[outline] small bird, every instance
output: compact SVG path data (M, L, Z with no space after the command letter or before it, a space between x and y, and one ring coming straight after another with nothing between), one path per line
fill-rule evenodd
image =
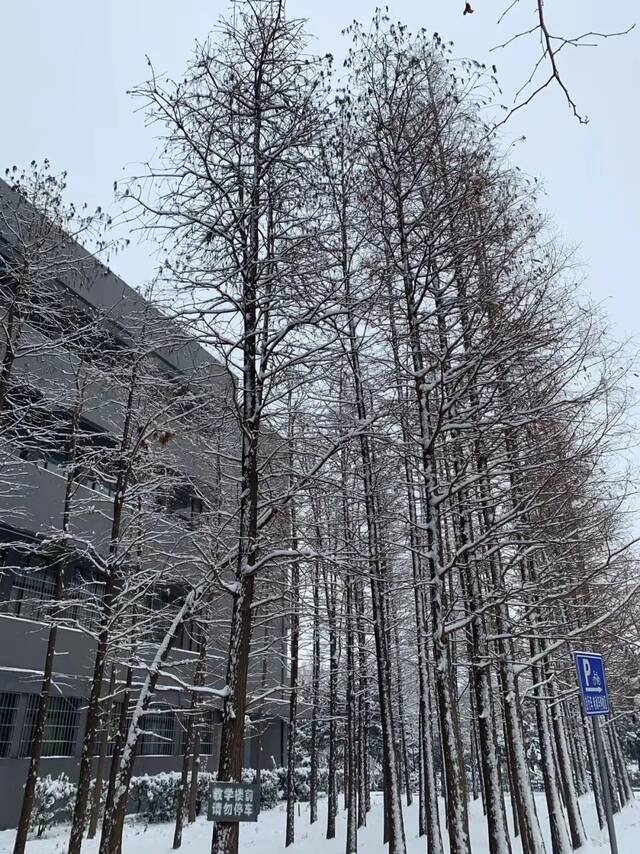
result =
M466 1L464 10L462 15L473 14L474 10L469 2L467 2Z

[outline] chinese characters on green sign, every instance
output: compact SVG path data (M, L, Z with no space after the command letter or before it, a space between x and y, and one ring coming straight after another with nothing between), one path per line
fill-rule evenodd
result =
M260 804L260 785L228 782L212 782L210 786L208 804L208 820L224 822L257 822Z

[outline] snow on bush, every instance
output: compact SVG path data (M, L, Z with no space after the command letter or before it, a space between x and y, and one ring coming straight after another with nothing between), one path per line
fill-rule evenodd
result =
M310 788L311 770L309 766L304 765L295 768L294 775L295 797L297 801L308 802L310 798ZM317 773L317 787L318 793L326 793L328 786L328 768L318 768ZM280 787L282 791L282 797L286 799L288 795L287 776L287 771L285 767L277 769L280 781ZM337 786L340 787L342 777L339 773L337 776Z
M131 812L137 814L147 825L173 821L175 817L178 791L181 777L181 772L162 772L154 775L146 774L132 778L129 793L129 807ZM49 775L37 780L31 826L39 837L55 823L70 817L76 793L76 787L64 773L55 779ZM287 796L287 768L280 768L262 769L260 773L261 808L265 810L272 809ZM206 812L209 787L211 782L217 778L215 773L201 771L198 776L197 797L197 814ZM308 766L302 766L295 769L296 800L308 802L310 791L310 770ZM326 768L319 768L318 773L318 792L326 792L328 773ZM253 783L257 773L252 769L242 769L242 782ZM188 807L189 794L188 789L183 800L185 813Z
M154 775L147 774L137 777L133 777L130 786L130 807L133 812L139 814L147 824L152 824L171 821L175 818L178 792L181 776L181 772L162 772ZM215 779L215 774L201 771L198 777L197 796L197 813L199 814L205 810L210 782ZM188 808L189 796L189 782L183 801L183 807L186 813Z
M181 776L179 772L164 772L154 775L147 774L132 778L130 786L130 799L133 811L137 813L148 823L168 822L174 817L178 784Z
M283 767L277 767L272 769L264 769L260 771L261 794L261 808L268 809L275 807L279 801L287 798L287 769ZM310 798L310 780L311 772L308 765L295 767L294 778L296 801L307 802ZM317 792L326 794L328 787L328 770L325 766L317 770ZM253 782L255 778L255 771L251 769L243 769L243 782ZM338 790L342 789L342 772L338 772L336 776Z
M260 803L261 809L270 809L276 806L283 796L281 782L281 777L285 770L281 768L274 769L262 769L260 772ZM256 773L254 769L243 769L242 774L242 782L247 783L251 783L255 782Z
M42 837L43 833L50 828L57 822L70 818L77 790L76 786L71 782L66 774L62 773L55 779L50 775L37 779L35 787L33 806L30 822L30 830L35 831L38 838Z
M152 824L171 821L175 818L178 792L181 776L181 772L163 772L153 775L147 774L132 778L130 789L129 802L131 811L137 814L148 824ZM196 810L198 815L206 811L207 800L210 783L217 778L215 773L201 771L198 776ZM185 813L188 809L189 797L189 781L183 801L183 806Z

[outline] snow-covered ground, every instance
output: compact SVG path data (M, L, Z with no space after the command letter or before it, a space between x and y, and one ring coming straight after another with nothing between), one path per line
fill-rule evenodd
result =
M287 850L287 854L343 854L345 846L345 829L344 812L338 816L336 840L327 841L324 837L324 825L326 801L319 803L320 821L310 828L308 822L308 805L300 804L296 822L296 844ZM263 812L257 824L242 824L240 850L245 854L281 854L284 850L284 812L282 807ZM171 850L173 831L172 825L153 825L146 828L138 821L132 819L126 826L123 854L168 854ZM640 850L640 799L615 818L618 835L619 854L637 854ZM381 841L382 814L380 797L375 796L367 827L359 832L359 851L363 854L383 854L386 848ZM581 800L581 808L589 841L580 854L606 854L608 847L606 833L599 832L592 798L587 796ZM211 824L200 818L195 825L185 828L182 850L187 854L209 854L211 839ZM27 854L61 854L66 851L68 827L59 826L42 839L29 841ZM480 804L476 802L471 805L471 830L473 854L487 854L488 846L484 821ZM404 811L408 854L424 854L426 841L417 837L417 808L416 803ZM9 854L13 848L14 831L0 832L0 854ZM83 850L87 854L97 854L98 841L84 843ZM543 797L538 797L538 809L546 827L546 810ZM512 854L520 854L521 849L516 840Z

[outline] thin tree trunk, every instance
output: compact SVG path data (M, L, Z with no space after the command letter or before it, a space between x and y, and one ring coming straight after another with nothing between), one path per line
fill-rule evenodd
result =
M364 623L364 592L362 578L357 577L354 590L356 614L358 654L358 778L359 785L358 796L358 828L366 825L366 817L371 807L370 763L369 752L369 720L370 716L369 695L369 682L367 672L367 662L366 637Z
M394 734L390 650L387 643L388 633L386 614L386 585L384 561L376 502L373 456L373 444L367 435L360 433L359 439L366 521L370 581L378 680L379 705L383 745L385 811L386 823L383 837L386 841L388 829L389 854L404 854L406 847L403 822L397 756ZM361 369L357 330L353 310L351 292L350 246L348 232L348 221L351 190L344 167L344 137L338 147L337 156L340 161L336 190L337 201L336 210L340 226L340 266L344 291L344 309L348 326L348 359L354 390L357 415L360 422L365 423L368 416L366 399Z
M566 740L566 735L562 721L560 705L552 678L548 679L548 688L552 702L551 711L551 717L561 782L567 814L572 846L574 850L581 847L586 840L581 814L572 776L569 752Z
M345 754L347 758L345 779L344 783L347 796L347 821L345 854L357 854L358 802L358 783L356 777L358 767L356 745L356 733L357 715L355 691L355 641L354 632L355 614L353 588L354 580L349 574L346 579L346 655L347 659L346 690L346 724L347 736L345 744Z
M14 854L24 854L32 811L35 791L44 741L44 732L52 685L59 614L52 613L48 635L40 694L33 733L29 766L25 784L21 809L14 845ZM84 380L81 373L76 375L77 395L72 414L69 439L67 445L67 463L69 467L65 481L65 490L63 502L61 531L65 538L69 532L72 497L77 475L76 465L78 432L81 412L84 398ZM53 610L59 607L64 595L64 577L66 561L63 554L55 557L56 579ZM0 412L2 407L2 398L0 394ZM8 366L9 371L12 362Z
M194 692L193 698L194 718L193 744L191 755L189 791L188 823L195 822L197 815L198 782L201 760L201 732L202 716L199 710L200 703L197 692ZM196 688L202 687L205 681L206 673L206 658L207 644L205 631L201 627L199 631L198 660L194 682Z
M543 673L540 665L535 665L532 669L532 676L534 683L534 691L536 718L540 742L540 751L551 837L553 854L569 854L571 848L563 814L560 795L556 780L556 773L551 735L548 718L546 702L543 696ZM535 655L537 651L537 643L532 639L531 644L531 654Z
M606 820L601 786L601 782L596 757L596 750L591 731L591 723L585 712L580 702L580 714L586 749L592 786L600 830L604 830L605 820Z
M131 434L133 426L135 396L138 384L140 361L136 360L130 374L125 415L120 446L120 455L115 487L109 549L109 566L102 603L101 620L97 643L78 777L77 792L72 819L68 850L68 854L80 854L86 819L91 778L93 747L98 724L103 681L107 658L111 621L113 616L114 600L120 581L116 559L129 478L131 471L131 460L126 459L130 449Z
M314 562L313 587L313 625L312 648L312 699L310 745L310 825L318 820L318 706L320 698L320 656L319 599L320 577L319 561L317 557Z
M297 740L298 669L299 665L299 619L300 597L300 570L298 561L294 560L291 565L290 591L290 683L287 760L287 791L285 847L292 845L295 840L295 819L296 785L295 775ZM293 487L294 457L294 417L291 411L292 401L289 393L289 428L288 435L289 445L290 487ZM292 500L290 508L291 544L292 551L296 552L298 548L298 536L296 516L296 503Z
M391 599L391 611L393 638L395 657L397 692L398 699L397 710L398 725L400 740L400 752L404 774L404 782L407 806L411 806L412 800L411 779L407 748L407 742L405 722L403 707L405 694L403 680L397 610L395 600L392 594Z
M189 775L189 771L192 766L192 753L194 726L195 701L196 695L192 692L190 707L188 714L185 736L185 742L181 774L176 795L176 812L173 845L173 849L179 849L182 844L182 838L185 807L185 801L188 789Z
M329 729L328 762L327 819L326 839L335 839L337 804L336 770L337 702L337 686L338 674L337 651L336 613L335 594L335 582L330 583L327 571L323 566L323 571L329 628Z
M427 838L427 854L442 854L442 843L437 796L437 787L433 759L430 689L430 682L428 673L429 643L426 627L427 619L424 589L424 574L420 559L420 542L418 532L418 513L416 507L416 495L410 449L411 437L403 405L401 420L402 437L404 450L403 460L406 485L412 570L418 663L420 753L424 802L420 805L424 813L424 822ZM403 382L397 330L395 321L393 296L390 282L387 276L387 290L391 336L397 394L402 404L407 403Z
M124 690L122 695L120 712L115 740L112 753L109 779L101 832L99 854L117 854L117 850L112 850L110 846L110 836L114 813L114 804L119 766L128 729L128 714L133 675L132 667L128 665L126 673Z
M418 812L418 837L426 836L426 803L425 774L423 750L423 741L422 730L423 726L422 719L422 715L419 711L418 718L418 789L419 793ZM419 698L419 704L423 700Z
M95 838L101 810L101 804L104 779L104 771L106 763L109 738L109 729L116 678L116 667L112 664L107 698L103 708L102 717L102 729L100 735L100 743L95 782L92 794L90 821L87 836L88 840Z
M30 759L14 846L14 854L24 854L33 806L33 802L44 740L44 731L50 697L58 626L54 616L49 629L43 675L34 728ZM59 563L56 574L55 602L59 603L62 598L64 587L64 565Z

